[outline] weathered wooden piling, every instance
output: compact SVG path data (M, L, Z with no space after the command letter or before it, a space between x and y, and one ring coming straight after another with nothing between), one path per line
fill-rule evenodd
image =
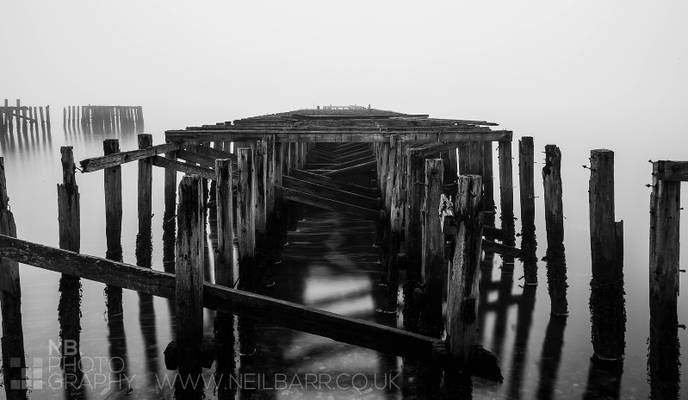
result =
M176 223L175 217L176 213L177 175L177 171L172 168L165 168L164 177L164 204L163 227L163 265L165 270L169 272L174 270L175 251ZM176 159L176 152L165 152L165 159L175 161Z
M566 279L566 268L563 242L564 238L561 169L561 153L558 147L554 145L546 145L545 150L545 164L542 170L543 184L544 188L545 216L548 246L547 251L547 266L548 288L551 300L551 311L553 315L568 315L568 309L566 295L567 284Z
M451 261L448 277L448 284L446 321L447 343L450 354L463 366L464 370L460 372L458 388L460 392L470 392L471 385L470 360L473 348L477 344L478 324L478 311L482 233L482 223L480 215L480 208L482 197L482 180L480 176L474 175L465 176L458 176L458 188L454 213L455 219L458 223L455 228L453 257Z
M535 227L535 205L534 182L534 147L533 138L528 136L523 136L519 142L519 188L521 212L520 211L521 229L521 249L523 253L524 265L524 283L527 285L537 285L537 265Z
M590 303L592 326L592 340L595 356L603 360L619 360L623 358L625 343L624 337L625 327L625 319L623 277L623 224L615 222L614 171L614 153L609 150L597 149L590 152L590 168L589 195L592 274Z
M152 240L151 236L152 216L152 162L149 158L138 160L138 231L136 245L137 266L150 267L151 265ZM145 149L152 146L152 135L148 134L139 134L138 139L139 149Z
M22 317L21 312L21 289L18 265L16 261L5 258L0 258L0 306L2 314L2 372L5 395L8 400L22 400L27 399L27 384L25 371L26 363L24 349ZM16 237L16 227L13 215L9 209L9 200L5 175L4 158L0 157L0 234Z
M201 399L203 395L203 386L196 381L202 370L200 359L200 349L203 336L203 316L204 250L202 199L202 187L201 178L197 176L185 176L181 181L179 187L179 202L177 210L177 221L179 230L176 247L178 257L176 261L175 273L176 336L179 368L176 385L176 397L182 399Z
M652 192L650 200L650 247L649 260L650 322L650 341L649 368L651 384L651 398L670 399L677 398L679 392L678 383L680 375L679 367L678 316L679 272L680 191L681 180L685 180L687 168L683 168L683 174L671 174L671 161L655 161L653 165L653 175Z
M545 150L545 164L542 170L543 183L544 189L545 215L548 249L562 246L564 238L563 217L562 191L561 168L561 153L558 147L554 145L546 145Z
M425 190L423 203L422 240L422 273L424 298L425 302L421 316L422 322L422 328L429 336L439 336L442 328L442 297L443 274L445 263L443 234L440 223L439 209L442 190L443 164L441 159L426 159L425 164Z
M513 202L512 143L510 139L507 141L500 141L498 147L499 168L500 190L500 199L502 240L505 244L513 246L515 242Z
M61 349L62 363L64 371L66 391L69 396L78 396L83 389L80 378L82 374L80 367L80 335L81 327L80 322L81 284L79 278L74 277L63 274L60 279L59 289L60 293L60 298L58 306L58 317L60 325ZM63 249L75 252L80 252L80 200L78 187L75 178L75 167L72 148L64 145L61 149L61 159L63 174L63 183L57 186L58 196L59 246Z

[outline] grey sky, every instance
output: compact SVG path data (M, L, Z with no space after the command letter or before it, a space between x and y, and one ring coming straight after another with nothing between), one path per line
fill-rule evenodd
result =
M72 0L50 1L3 1L0 34L3 52L0 65L0 97L20 98L30 104L142 104L151 130L159 130L320 104L366 104L406 112L426 112L434 115L497 120L509 128L544 134L545 126L573 130L586 125L588 133L611 141L630 127L649 126L676 129L685 125L687 100L688 1L494 1L470 2L330 1L114 1Z

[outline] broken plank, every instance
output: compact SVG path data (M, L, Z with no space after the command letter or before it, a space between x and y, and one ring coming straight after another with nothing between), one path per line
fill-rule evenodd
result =
M371 209L344 202L326 198L309 193L283 187L284 186L276 186L276 193L285 199L312 206L319 208L330 210L343 212L347 214L372 220L377 220L380 214L380 210Z
M343 168L327 172L322 175L332 177L339 177L350 174L364 173L369 171L376 167L376 163L375 159L370 161L366 162Z
M180 172L186 173L192 175L198 175L204 178L211 179L215 179L215 171L209 168L206 168L187 163L184 163L159 156L155 156L151 159L154 166L165 168L170 168Z
M117 153L105 156L86 159L80 161L82 172L94 172L105 168L112 167L158 155L164 153L177 150L181 147L179 143L168 143L154 146L144 149Z
M521 249L492 241L483 238L482 245L483 250L489 252L493 253L497 253L504 256L517 258L521 257L522 253Z
M333 188L333 187L325 185L320 185L316 183L305 180L301 180L290 176L285 176L283 179L283 186L288 188L311 193L323 197L345 202L367 208L374 209L379 208L379 200L374 198L363 196L362 195Z

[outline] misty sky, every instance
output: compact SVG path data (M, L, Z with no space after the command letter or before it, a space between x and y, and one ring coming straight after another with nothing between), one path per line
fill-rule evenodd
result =
M516 132L554 140L564 134L596 139L582 145L588 148L614 146L623 137L651 145L663 136L669 150L675 149L688 119L685 110L688 103L688 3L684 1L523 1L439 2L359 1L183 1L5 0L0 6L3 21L0 25L0 98L20 98L28 104L142 104L150 131L157 135L163 130L323 104L357 104L434 116L493 120Z

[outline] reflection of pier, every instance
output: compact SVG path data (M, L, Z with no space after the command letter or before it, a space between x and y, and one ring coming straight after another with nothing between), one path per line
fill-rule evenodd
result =
M66 137L75 138L79 137L88 138L118 137L122 138L144 132L144 124L143 111L141 106L103 106L89 105L87 106L68 106L63 109L63 127Z

